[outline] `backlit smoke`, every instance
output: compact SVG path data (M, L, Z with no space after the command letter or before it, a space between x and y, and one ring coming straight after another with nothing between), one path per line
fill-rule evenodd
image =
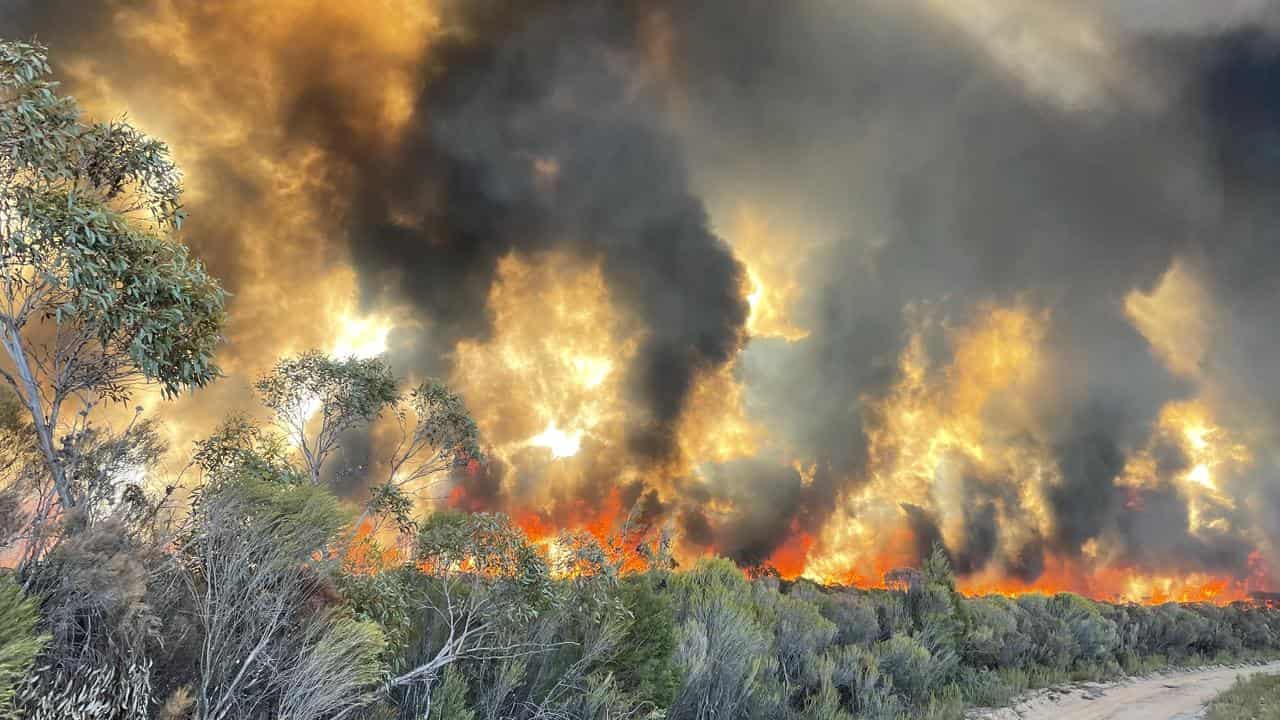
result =
M223 413L250 408L249 381L278 355L315 347L341 354L386 353L401 374L445 376L470 402L490 449L490 463L452 478L445 502L461 508L505 510L536 537L570 526L605 532L630 513L677 528L681 560L712 552L824 581L872 583L941 543L973 592L1071 588L1103 597L1228 599L1267 586L1280 530L1277 301L1280 297L1280 94L1280 4L1263 0L1214 3L1125 0L940 0L823 2L620 0L281 2L170 0L29 0L0 9L2 34L46 41L68 86L95 114L121 114L169 142L189 177L190 240L234 293L223 383L160 411L180 443L206 431ZM377 457L379 432L353 440L344 462L354 469Z

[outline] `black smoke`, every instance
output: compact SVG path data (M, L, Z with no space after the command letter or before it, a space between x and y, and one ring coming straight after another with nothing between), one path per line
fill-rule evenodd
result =
M458 11L465 32L435 47L425 61L425 81L410 130L393 149L391 161L364 168L356 181L359 193L350 228L353 255L370 294L390 293L411 299L440 329L434 340L449 348L457 338L483 335L488 328L484 305L498 259L509 252L535 253L545 248L566 248L600 263L612 294L641 319L647 332L632 379L635 393L647 412L633 424L633 450L641 457L662 461L673 453L674 428L698 374L729 362L741 347L746 316L742 269L725 243L710 230L703 205L690 189L683 157L673 137L663 128L652 92L635 86L644 73L634 12L605 4L541 3L514 12L506 3L484 3ZM313 120L329 116L309 108L300 111Z

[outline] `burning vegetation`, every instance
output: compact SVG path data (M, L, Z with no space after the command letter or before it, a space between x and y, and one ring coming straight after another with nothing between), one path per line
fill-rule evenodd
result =
M1273 28L1250 12L1218 24L1185 2L1160 23L1120 8L1032 8L1007 0L895 7L859 0L841 8L631 1L586 8L571 0L521 6L390 0L362 9L335 2L221 3L20 2L0 16L16 35L37 34L56 48L67 83L100 115L121 114L167 140L187 172L188 240L231 291L221 366L229 381L158 410L168 440L180 447L249 403L244 389L278 357L320 347L336 356L383 357L409 378L441 377L473 408L489 462L457 473L427 504L508 513L536 535L619 525L636 507L647 523L670 524L681 564L712 554L824 583L877 583L885 570L919 563L935 542L945 547L966 589L1070 589L1101 598L1240 597L1266 587L1273 558L1276 421L1269 371L1280 347L1270 326L1272 243L1262 240L1280 171L1255 148L1272 142L1280 112L1252 98L1276 63ZM368 491L390 429L374 422L339 457L343 485L354 500ZM1010 44L992 27L1018 27L1025 42Z

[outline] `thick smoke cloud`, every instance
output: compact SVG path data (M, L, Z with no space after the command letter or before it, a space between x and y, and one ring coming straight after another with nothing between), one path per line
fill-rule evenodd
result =
M751 196L780 190L796 215L809 212L811 197L793 197L797 188L824 199L824 220L847 235L817 250L810 296L801 325L812 331L806 343L757 345L748 351L748 385L764 409L787 416L781 430L857 484L861 462L858 408L894 379L889 368L907 335L902 309L912 303L941 302L956 325L987 300L1006 304L1025 297L1052 310L1053 399L1043 405L1044 444L1053 449L1062 474L1045 493L1051 521L1046 540L1011 549L1007 561L1028 576L1036 576L1041 551L1077 554L1090 539L1120 543L1131 560L1158 567L1140 551L1155 525L1135 507L1126 507L1117 482L1127 456L1149 436L1162 405L1193 393L1191 385L1169 374L1122 312L1126 294L1151 288L1179 257L1207 258L1266 275L1277 266L1266 243L1241 237L1240 226L1273 227L1272 212L1234 200L1224 213L1219 198L1268 196L1277 174L1264 149L1278 127L1263 77L1277 45L1272 37L1247 30L1196 38L1191 52L1185 38L1119 37L1117 47L1137 46L1152 78L1173 75L1164 107L1152 109L1116 102L1100 108L1062 109L1033 94L961 38L877 3L851 3L832 15L856 16L858 23L805 18L756 4L735 27L745 43L698 43L714 10L689 9L691 55L699 65L686 70L708 118L765 118L715 129L733 134L711 144L758 149L746 162L790 169L805 158L814 171L786 188L772 169L757 187L727 178L742 174L737 162L708 151L710 186L726 183ZM1242 571L1249 546L1234 532L1202 540L1212 547L1179 547L1190 558L1212 555L1217 568ZM1219 288L1229 304L1257 285L1242 277ZM1220 139L1206 146L1200 134L1204 123L1221 128ZM989 534L980 525L967 536L981 551ZM1274 307L1274 284L1262 290L1258 305ZM915 510L906 517L918 534L926 524ZM844 221L831 219L831 207L851 208ZM977 552L965 566L979 569L986 552ZM820 162L811 158L812 146L825 149ZM829 197L842 189L864 196Z
M931 384L944 385L959 333L993 307L1025 306L1045 311L1042 380L1019 417L984 417L989 433L1048 458L1044 476L965 477L960 498L914 497L895 511L922 553L942 541L963 574L995 569L1029 582L1042 575L1048 557L1095 557L1153 571L1250 572L1249 554L1280 536L1271 451L1280 445L1274 375L1280 356L1274 313L1279 296L1280 102L1274 86L1280 67L1279 5L1263 0L1226 3L1017 0L807 3L542 0L530 3L448 2L435 8L428 41L386 54L368 49L380 35L344 31L341 14L309 21L253 55L274 81L256 84L212 62L176 61L157 45L140 45L121 29L123 11L147 12L149 2L14 3L0 13L6 36L38 33L61 57L122 78L122 95L147 98L146 87L180 88L193 71L213 90L261 110L247 123L240 150L270 155L271 171L255 171L214 148L188 169L219 192L196 199L192 241L241 297L239 311L267 321L273 301L287 306L289 292L259 290L306 284L308 273L350 265L366 308L409 307L422 324L394 344L397 365L420 373L457 374L456 347L494 332L489 302L502 257L568 253L599 267L611 298L643 332L626 374L629 408L623 452L587 448L574 502L600 506L615 489L649 518L673 517L690 545L760 564L801 531L814 536L870 484L875 407L902 378L901 359L913 334L923 333ZM799 257L793 323L809 333L802 339L748 338L748 259L726 233L725 211L740 202L762 207L791 233L768 252ZM716 462L678 456L682 422L701 378L730 368L745 388L749 415L769 431L755 456ZM1172 482L1192 465L1176 438L1161 438L1161 412L1171 403L1207 397L1220 423L1254 450L1249 470L1220 478L1225 499L1197 500ZM1126 312L1127 297L1152 293L1176 266L1205 287L1213 327L1192 373L1171 366ZM545 457L515 453L457 478L465 507L512 509L546 477ZM240 20L196 1L166 2L187 56L227 53L248 42ZM297 211L284 223L275 204L280 166L305 179ZM392 121L378 113L385 68L405 89ZM1122 478L1142 452L1152 457L1154 481L1127 487ZM1014 48L975 19L1002 17L1027 40ZM255 351L277 351L265 331L244 330ZM1231 501L1263 491L1258 509ZM276 232L281 246L308 250L261 250ZM935 320L923 330L912 321L924 310Z
M359 194L349 228L353 254L369 292L397 292L407 297L441 328L433 339L448 348L458 338L486 333L485 305L499 257L515 250L527 253L563 246L600 262L612 293L640 318L648 332L634 372L635 393L648 412L633 427L633 449L641 456L661 461L674 451L674 428L698 373L723 365L740 350L746 316L742 270L725 243L710 231L705 209L689 189L681 152L659 121L651 91L635 85L644 72L636 35L637 16L626 9L542 2L514 13L505 4L483 4L459 10L459 33L431 49L422 90L405 137L391 150L393 157L361 168L355 179ZM297 110L304 123L340 116L340 98L312 99ZM328 127L327 146L341 143L341 125ZM359 163L364 149L356 147L352 161Z

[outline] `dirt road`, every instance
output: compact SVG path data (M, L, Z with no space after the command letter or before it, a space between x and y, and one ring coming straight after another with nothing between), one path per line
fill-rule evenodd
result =
M1216 695L1230 686L1238 676L1259 673L1280 673L1280 662L1264 665L1213 668L1154 675L1112 683L1086 683L1032 693L1012 708L973 711L968 716L975 720L1195 720L1202 717L1205 704Z

